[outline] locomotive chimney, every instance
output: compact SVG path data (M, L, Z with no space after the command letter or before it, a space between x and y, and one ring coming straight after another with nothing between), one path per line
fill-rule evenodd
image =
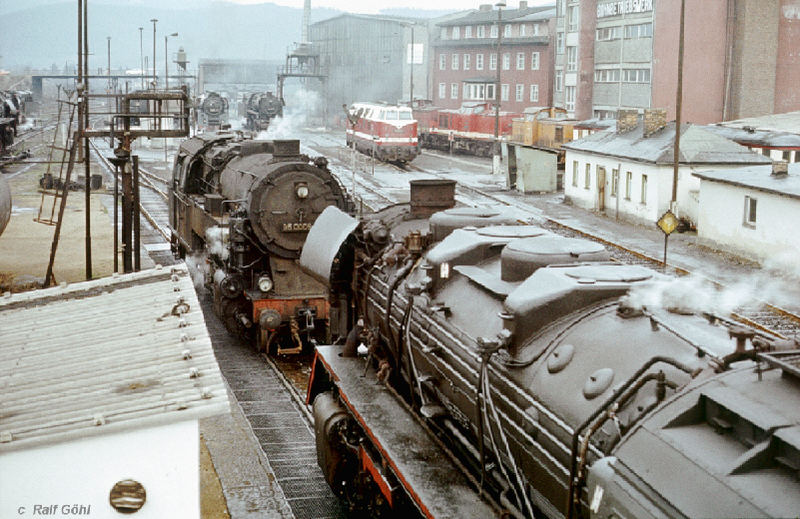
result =
M311 4L310 0L305 0L303 13L301 33L301 43L308 43L309 41L308 37L309 31L309 24Z
M427 218L436 212L451 208L455 206L455 188L456 182L452 180L442 179L423 179L410 181L410 197L411 215L415 218Z
M292 157L300 155L300 141L295 139L293 140L273 140L273 156L277 158L280 157Z

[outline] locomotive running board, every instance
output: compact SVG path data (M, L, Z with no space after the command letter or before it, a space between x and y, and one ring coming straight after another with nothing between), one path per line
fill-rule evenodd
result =
M364 377L364 360L360 358L340 357L341 346L317 346L310 384L309 398L314 396L311 392L317 370L324 368L338 388L340 397L352 415L359 423L406 491L427 518L467 518L484 519L500 515L487 502L483 501L441 447L432 439L427 431L407 410L382 383L377 382L373 369Z

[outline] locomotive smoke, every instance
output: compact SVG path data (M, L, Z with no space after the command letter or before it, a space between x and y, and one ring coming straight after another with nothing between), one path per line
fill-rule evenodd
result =
M224 240L226 230L220 227L212 227L206 230L207 250L212 255L218 255L222 260L226 260L229 254L228 249L225 245Z
M206 277L210 271L210 267L206 260L205 254L199 253L189 256L188 256L185 261L189 269L191 277L196 290L200 290L204 286L204 282Z
M296 134L299 129L306 127L313 116L319 113L320 109L320 100L318 92L303 90L298 90L289 95L287 99L283 117L277 117L271 121L268 129L259 133L257 139L283 139L296 138Z

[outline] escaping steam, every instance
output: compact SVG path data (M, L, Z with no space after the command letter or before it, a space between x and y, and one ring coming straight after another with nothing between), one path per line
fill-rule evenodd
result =
M209 254L219 256L223 261L227 259L229 254L228 249L226 244L228 231L226 228L218 227L209 227L206 231L207 250Z
M314 91L298 90L289 95L286 100L286 104L283 117L277 117L271 121L268 129L259 133L257 139L285 139L296 138L297 130L307 127L312 120L319 115L321 103L318 93Z
M210 272L210 266L206 260L205 254L199 253L188 257L185 260L189 270L195 289L199 291L204 287L206 278Z

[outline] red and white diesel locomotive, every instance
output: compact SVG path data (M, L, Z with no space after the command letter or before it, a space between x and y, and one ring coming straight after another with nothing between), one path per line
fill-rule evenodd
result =
M467 102L458 109L445 109L434 107L422 107L415 109L413 113L419 124L420 147L487 157L492 155L494 138L495 113L490 102ZM511 135L513 119L523 117L521 113L501 111L499 115L499 136L506 137Z
M373 155L383 161L404 163L413 160L419 153L417 129L417 124L410 107L383 104L355 103L346 109L347 119L346 140L348 147L355 145L356 149L368 155Z

